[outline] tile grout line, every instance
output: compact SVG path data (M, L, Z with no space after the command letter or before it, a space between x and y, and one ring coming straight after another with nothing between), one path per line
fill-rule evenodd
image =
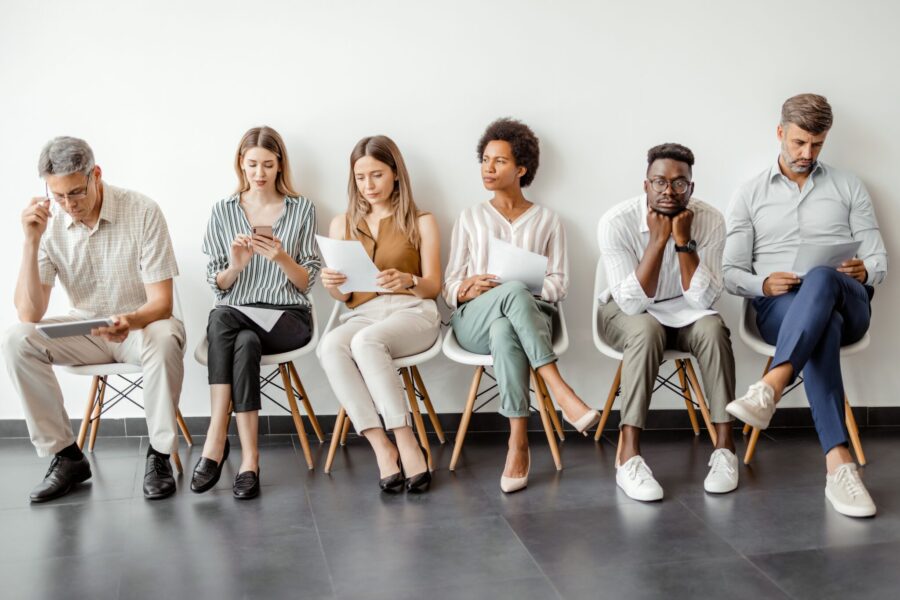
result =
M562 595L559 591L551 578L545 572L537 560L532 554L524 542L518 535L507 519L506 516L501 514L500 517L515 538L532 561L543 578L545 579L556 594L559 600L564 600Z
M750 564L754 570L761 574L763 577L771 583L788 598L795 600L797 599L789 593L770 576L761 569L754 563L741 551L735 546L728 539L714 531L699 514L694 511L680 498L676 500L682 506L702 524L705 529L728 545L740 558Z

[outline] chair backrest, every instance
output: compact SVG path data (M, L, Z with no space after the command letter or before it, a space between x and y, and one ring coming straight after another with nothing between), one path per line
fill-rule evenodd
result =
M595 347L602 351L606 349L615 351L607 342L601 334L599 323L599 317L600 305L599 296L608 286L608 284L603 257L599 256L596 263L595 274L594 289L592 303L592 333Z

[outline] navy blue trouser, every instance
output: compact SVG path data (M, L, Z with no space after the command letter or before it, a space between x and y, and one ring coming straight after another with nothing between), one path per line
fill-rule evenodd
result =
M755 298L752 302L757 314L757 325L764 340L777 348L771 364L772 368L788 362L793 366L793 380L802 370L805 389L818 435L824 452L849 441L844 416L844 392L840 364L840 347L860 341L870 324L870 288L832 268L820 267L810 270L798 288L780 296Z

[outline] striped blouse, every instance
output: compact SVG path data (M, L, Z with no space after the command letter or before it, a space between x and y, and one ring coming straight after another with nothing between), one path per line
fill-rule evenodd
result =
M565 231L558 216L548 208L535 204L510 224L487 200L465 210L454 225L451 241L451 252L445 276L443 295L448 305L453 308L457 307L457 294L463 280L474 275L487 273L489 238L494 237L549 258L541 295L542 299L549 302L563 301L567 293L568 277L568 266Z
M215 203L204 238L202 250L209 258L207 269L207 281L217 296L217 304L238 305L261 303L276 305L311 305L307 296L292 284L280 266L256 253L229 290L221 290L217 284L215 276L229 266L231 242L240 233L251 235L251 226L239 202L239 193ZM273 225L273 235L280 240L284 249L297 263L308 271L311 288L321 267L315 242L316 227L317 223L314 205L307 198L285 196L285 210Z

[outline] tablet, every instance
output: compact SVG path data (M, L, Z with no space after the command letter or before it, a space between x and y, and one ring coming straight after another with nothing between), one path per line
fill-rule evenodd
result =
M92 329L109 326L113 325L113 319L108 318L97 319L47 324L38 324L35 328L45 337L51 339L87 335L90 335Z

